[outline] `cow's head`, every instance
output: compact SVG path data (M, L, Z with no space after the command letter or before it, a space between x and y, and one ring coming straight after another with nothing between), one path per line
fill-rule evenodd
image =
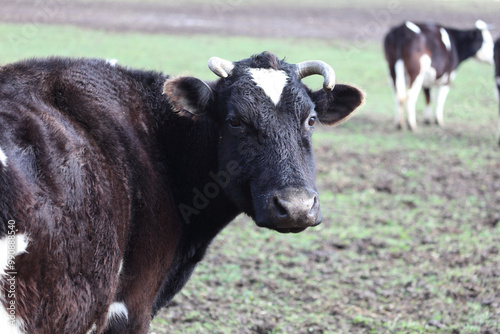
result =
M225 191L238 208L252 217L258 226L270 228L281 232L298 232L321 223L320 203L315 183L315 168L311 138L314 128L319 122L329 125L337 124L346 119L363 101L363 94L357 89L347 85L335 85L335 73L330 66L320 61L309 61L297 64L288 64L270 53L266 52L244 60L233 62L214 57L209 60L209 68L222 79L208 84L194 77L181 77L168 80L165 84L165 92L169 97L176 111L197 121L207 120L218 123L219 130L219 168L238 168L238 173L233 173ZM312 92L300 80L312 74L324 75L324 89Z

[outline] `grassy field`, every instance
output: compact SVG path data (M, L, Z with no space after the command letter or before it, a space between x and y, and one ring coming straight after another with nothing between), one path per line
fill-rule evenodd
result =
M56 26L19 26L1 24L0 29L0 64L24 58L55 55L78 57L117 58L122 65L163 71L175 75L194 75L207 80L216 79L206 66L208 58L215 55L236 61L267 49L293 63L313 58L323 60L334 66L339 81L355 84L367 92L366 104L350 121L336 128L320 127L314 136L318 171L318 179L324 222L321 226L296 235L283 235L257 228L249 218L241 216L216 238L207 256L185 288L153 322L150 332L159 333L498 333L500 313L500 226L500 165L496 140L498 105L494 96L493 67L470 61L461 66L445 107L446 128L421 127L416 134L397 131L393 128L393 102L380 45L368 43L359 47L344 41L282 40L208 36L180 36L122 34ZM306 81L314 87L321 86L321 77Z

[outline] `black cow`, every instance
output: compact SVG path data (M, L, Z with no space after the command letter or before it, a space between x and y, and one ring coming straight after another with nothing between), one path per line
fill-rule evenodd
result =
M196 264L202 259L211 240L239 213L244 212L253 218L257 225L283 232L298 232L321 223L319 200L315 184L311 136L317 121L330 125L343 121L363 102L363 95L358 89L345 85L335 85L335 75L331 67L320 61L289 64L266 52L238 62L212 58L208 67L222 79L207 83L193 77L169 77L162 74L114 66L101 60L49 58L29 60L0 67L0 279L3 285L0 313L0 329L20 333L147 333L151 319L184 285ZM299 80L314 73L325 76L324 90L311 91Z
M500 38L498 39L497 39L494 45L494 52L495 72L495 79L496 83L499 102L499 111L500 109ZM500 119L499 121L498 130L499 136L498 143L500 147Z
M405 125L405 109L407 113L408 126L414 131L417 127L415 110L418 96L423 87L426 100L426 105L424 117L426 123L431 123L432 119L431 100L431 88L436 87L437 91L435 105L435 122L441 126L443 125L443 107L457 68L462 61L472 57L484 62L493 63L493 40L485 21L477 20L475 29L467 30L461 30L444 27L439 24L406 22L399 26L392 28L385 37L384 43L385 55L394 87L396 106L396 126L402 129Z

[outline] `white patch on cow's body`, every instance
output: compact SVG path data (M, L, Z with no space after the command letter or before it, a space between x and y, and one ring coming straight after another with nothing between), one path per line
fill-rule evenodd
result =
M436 83L437 72L435 68L431 66L425 71L424 75L423 86L424 87L428 88L434 86ZM445 76L447 76L447 74L442 75Z
M481 48L476 52L475 58L479 60L480 61L490 63L490 64L494 64L494 45L493 38L489 30L485 29L481 29L483 41Z
M475 22L475 24L476 28L480 30L483 30L488 29L488 26L486 22L480 19Z
M287 82L288 78L287 74L284 71L271 69L253 68L248 70L251 75L253 80L259 87L263 89L266 94L276 106L279 103L281 96L283 90Z
M114 67L115 66L117 65L118 61L119 60L112 58L114 59L106 59L106 63Z
M8 310L3 307L3 304L0 308L0 325L1 331L2 333L17 334L25 334L26 332L25 328L25 324L23 320L18 318L13 322L11 318L9 316Z
M5 167L7 167L7 157L2 149L0 147L0 163Z
M497 76L496 79L496 85L499 86L500 86L500 76Z
M121 318L125 318L123 319L128 320L128 311L126 305L122 302L113 302L110 306L108 310L108 314L107 316L108 322L120 319Z
M435 68L431 66L430 66L424 74L423 87L428 88L434 87L435 86L448 85L454 78L456 73L457 72L453 71L450 73L446 72L439 78L437 78L437 72Z
M19 233L15 235L7 235L0 239L0 285L5 287L8 283L9 276L6 276L11 272L16 272L15 263L15 256L25 253L28 245L28 238L24 233ZM0 298L2 302L0 309L0 328L7 333L20 334L25 332L25 325L24 321L3 306L3 302L5 301L4 289L0 294ZM16 319L13 321L12 317Z
M407 20L405 24L407 28L411 30L417 34L420 34L421 32L421 30L415 23L408 21Z
M451 51L451 41L449 35L446 30L445 28L441 27L440 29L441 39L443 43L448 51Z

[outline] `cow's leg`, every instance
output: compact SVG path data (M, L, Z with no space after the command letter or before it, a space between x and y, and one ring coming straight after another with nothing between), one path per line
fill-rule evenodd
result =
M403 129L405 126L405 111L406 99L401 99L397 96L396 95L395 102L396 113L395 116L395 125L397 129Z
M415 79L412 84L408 91L407 104L408 124L411 130L414 131L417 129L416 114L416 107L418 96L422 88L423 80L423 75L419 74Z
M432 122L432 103L431 92L430 88L424 88L423 90L425 97L425 102L426 104L424 112L424 123L427 124L431 124Z
M429 55L424 54L416 58L416 56L408 60L407 70L409 77L409 87L407 95L407 106L406 106L408 117L408 124L411 130L414 131L417 129L416 114L416 107L418 96L423 86L424 78L425 73L429 70L431 63L431 59Z
M395 106L396 110L395 119L395 124L398 129L404 128L405 124L405 116L406 94L406 80L404 63L402 59L395 62L393 78L394 84Z
M444 85L439 87L437 91L436 106L436 123L440 126L442 127L444 125L443 120L443 113L445 101L449 91L450 87L449 85Z

